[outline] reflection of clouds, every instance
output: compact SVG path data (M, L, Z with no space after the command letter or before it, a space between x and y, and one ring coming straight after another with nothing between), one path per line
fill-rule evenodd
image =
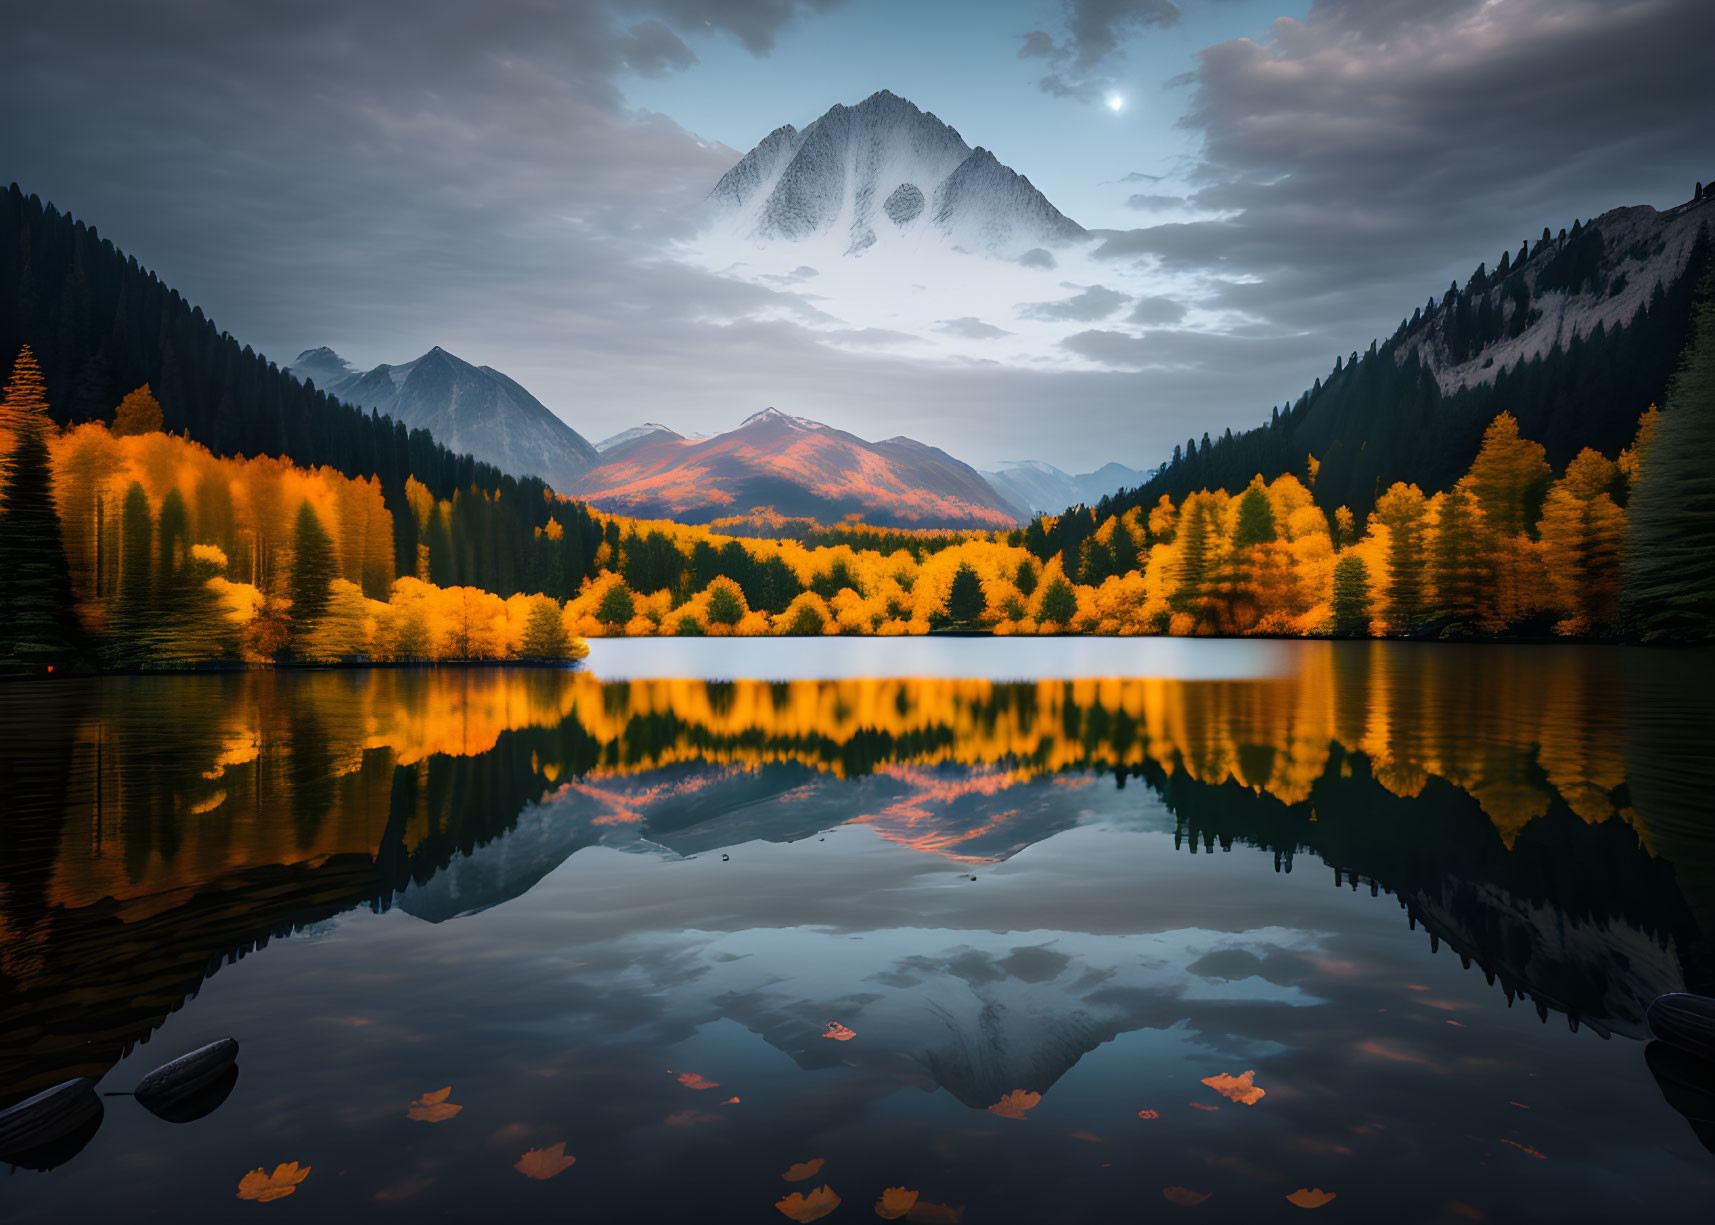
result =
M675 971L672 981L628 971L623 980L664 1000L681 1027L731 1018L809 1067L844 1063L945 1088L969 1107L984 1108L1013 1088L1047 1090L1088 1051L1126 1031L1194 1022L1197 1001L1304 1007L1321 1002L1304 988L1256 978L1220 989L1199 987L1186 972L1213 934L1190 929L1124 936L1032 931L1025 945L1016 933L946 932L907 927L865 932L861 940L830 930L796 927L689 935L648 934L636 947L640 953L665 940L679 944L690 957L639 961ZM1259 950L1315 949L1319 936L1271 926L1225 938ZM857 1030L863 1041L837 1050L819 1040L830 1015ZM681 976L694 965L694 987Z

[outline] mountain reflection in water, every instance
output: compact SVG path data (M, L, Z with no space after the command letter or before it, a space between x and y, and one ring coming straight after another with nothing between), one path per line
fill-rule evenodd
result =
M1028 1122L1102 1098L1091 1079L1204 1057L1210 1072L1256 1069L1278 1109L1404 1071L1434 1069L1423 1099L1346 1100L1338 1137L1315 1141L1352 1203L1362 1180L1338 1169L1372 1126L1416 1152L1460 1065L1443 1045L1498 1008L1566 1018L1554 1057L1570 1079L1630 1086L1614 1118L1643 1117L1663 1142L1643 1164L1673 1205L1712 1183L1703 1152L1654 1093L1636 1043L1602 1046L1595 1034L1641 1037L1644 1006L1666 990L1712 990L1715 848L1706 813L1714 784L1715 668L1706 654L1321 643L1294 647L1281 674L1251 679L616 681L581 671L411 670L133 677L10 687L0 699L0 1108L73 1077L152 1067L179 1048L131 1052L183 1007L188 1042L199 1010L255 1006L283 1019L268 1058L292 1081L293 1032L312 1047L331 1013L353 1006L327 979L290 996L313 956L348 976L389 975L406 1009L444 1017L454 1039L473 998L503 1012L529 1049L575 1014L659 1060L668 1048L779 1080L736 1035L756 1035L801 1073L840 1074L841 1110L887 1114L899 1086L941 1090L976 1122L942 1121L937 1161L957 1167L1009 1092L1043 1093ZM1234 1116L1228 1160L1183 1175L1266 1188L1283 1152L1253 1133L1268 1116L1215 1098L1195 1077L1162 1102L1180 1110L1194 1089ZM1592 1135L1584 1157L1518 1178L1559 1181L1571 1211L1608 1192ZM220 966L306 927L320 938L271 949L230 999L188 1002ZM1064 1219L1103 1219L1108 1191L1054 1201L1045 1185L997 1201ZM1439 1029L1362 1036L1356 1016L1413 1005ZM501 1077L529 1075L498 1054L484 1070L507 1111L530 1096ZM88 1153L47 1178L25 1203L51 1216L63 1183ZM360 906L438 925L410 927L330 920ZM1237 849L1263 859L1264 874L1184 856ZM502 940L526 925L541 942L513 966ZM1372 1154L1365 1178L1385 1182L1404 1152ZM979 1206L1000 1176L990 1169L959 1197ZM455 1002L422 957L467 980ZM599 1096L610 1072L562 1069ZM830 1018L859 1031L850 1043L820 1040ZM713 1104L670 1099L710 1127ZM1377 979L1404 984L1378 1006ZM1314 892L1284 879L1315 871Z

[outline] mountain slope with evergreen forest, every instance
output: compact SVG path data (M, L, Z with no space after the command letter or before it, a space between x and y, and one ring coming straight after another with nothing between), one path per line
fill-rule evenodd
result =
M124 394L147 383L158 401L165 431L184 434L219 456L277 456L307 467L326 465L351 478L377 478L393 524L397 572L423 575L442 585L472 585L502 594L542 591L563 599L594 573L594 554L602 542L602 524L581 504L559 502L540 478L518 478L441 445L433 435L381 414L353 408L303 382L229 334L98 231L13 186L0 193L0 384L8 379L22 346L33 348L45 378L48 417L60 427L110 417ZM419 517L406 497L411 479L421 485L443 512ZM565 530L544 536L550 518Z
M1096 518L1208 488L1241 489L1260 472L1267 480L1288 472L1313 482L1316 503L1329 513L1344 505L1361 519L1393 482L1415 483L1426 490L1448 488L1469 468L1491 420L1510 411L1525 436L1540 441L1558 472L1584 447L1614 455L1630 443L1642 411L1661 401L1690 336L1699 280L1715 264L1709 231L1715 219L1715 194L1699 185L1691 201L1669 209L1621 208L1502 253L1493 270L1481 262L1462 289L1456 284L1414 311L1388 339L1336 360L1330 374L1254 430L1189 440L1152 480L1101 499Z

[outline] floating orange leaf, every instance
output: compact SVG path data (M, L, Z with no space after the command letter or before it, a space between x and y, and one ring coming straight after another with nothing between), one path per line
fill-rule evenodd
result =
M514 1166L519 1172L532 1179L545 1180L553 1177L573 1165L576 1159L565 1154L565 1143L561 1142L545 1149L529 1149Z
M1104 1137L1098 1134L1087 1131L1075 1131L1070 1135L1074 1138L1093 1143L1100 1143L1104 1141Z
M891 1220L906 1216L918 1199L919 1192L900 1187L891 1187L884 1189L875 1207L876 1214L884 1219Z
M719 1087L719 1082L713 1082L694 1072L687 1072L679 1075L677 1079L680 1083L694 1090L706 1090Z
M294 1194L297 1187L306 1178L312 1167L308 1166L300 1167L297 1162L278 1164L272 1174L268 1174L260 1167L244 1175L240 1182L236 1198L261 1202L268 1202Z
M1041 1102L1041 1094L1022 1090L1014 1090L1007 1094L998 1102L987 1108L989 1112L1003 1118L1023 1120L1027 1112Z
M740 1099L737 1095L725 1100L721 1103L722 1105L733 1104L740 1104Z
M963 1205L956 1209L944 1204L919 1201L906 1213L906 1219L918 1225L957 1225L962 1221L965 1209Z
M1192 1102L1188 1105L1194 1109L1211 1112L1217 1111L1221 1108L1217 1106L1196 1102Z
M1533 1157L1546 1160L1546 1155L1524 1144L1503 1137L1499 1138L1501 1143L1509 1145Z
M815 1176L824 1164L825 1158L816 1158L809 1161L794 1164L781 1176L783 1180L791 1182L798 1182L807 1180Z
M1170 1186L1163 1189L1164 1198L1176 1205L1184 1207L1194 1207L1209 1199L1213 1193L1199 1193L1182 1186Z
M775 1206L782 1214L795 1221L809 1222L827 1215L836 1209L841 1202L840 1197L825 1184L806 1195L795 1192L778 1201Z
M1219 1074L1211 1077L1203 1078L1202 1082L1236 1103L1253 1105L1265 1095L1265 1091L1253 1084L1254 1069L1236 1077L1226 1074Z
M464 1108L460 1105L452 1104L447 1101L452 1089L448 1086L440 1090L426 1093L411 1103L407 1113L408 1118L415 1121L432 1122L444 1121L455 1116Z
M1158 1111L1151 1109L1145 1109L1138 1112L1138 1117L1142 1119L1159 1119L1160 1116Z
M839 1023L830 1021L827 1030L821 1037L841 1041L848 1041L856 1037L856 1032Z
M1301 1188L1285 1196L1288 1200L1299 1208L1308 1209L1318 1208L1330 1202L1336 1198L1336 1194L1323 1191L1319 1188L1311 1189Z

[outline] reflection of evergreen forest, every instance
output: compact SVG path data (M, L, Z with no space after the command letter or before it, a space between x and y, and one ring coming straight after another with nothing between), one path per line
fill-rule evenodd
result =
M603 681L584 673L489 670L127 677L21 691L0 746L5 812L0 851L0 1105L77 1073L97 1074L155 1028L224 959L357 905L388 908L400 892L509 832L538 801L564 802L548 818L594 827L583 793L715 765L728 778L783 766L829 782L900 768L989 778L995 822L1007 820L1008 791L1072 772L1140 781L1163 796L1189 848L1244 843L1272 850L1284 870L1310 853L1334 868L1336 880L1390 891L1429 932L1517 995L1605 1028L1629 1031L1651 993L1708 977L1707 933L1715 931L1715 855L1695 819L1711 780L1691 773L1708 756L1686 742L1715 721L1709 658L1626 652L1305 644L1285 677L1244 681L1108 680L1014 684L938 679L791 682ZM1017 829L1012 846L1045 837L1061 824Z

